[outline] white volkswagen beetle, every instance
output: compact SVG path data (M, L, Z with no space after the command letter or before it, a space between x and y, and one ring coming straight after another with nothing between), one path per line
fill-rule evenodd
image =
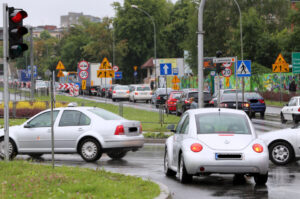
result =
M85 161L89 162L98 161L103 153L107 153L110 158L117 159L123 158L128 151L135 151L142 147L144 143L144 138L142 134L142 128L140 122L127 120L115 114L100 108L90 107L67 107L63 108L58 108L54 109L54 149L55 153L67 154L68 153L79 153ZM46 153L51 153L51 127L50 110L46 110L29 119L24 124L17 126L9 127L9 155L12 160L17 154L27 154L34 157L38 157ZM0 129L0 158L4 158L4 130Z
M249 117L243 111L227 109L210 108L204 109L196 109L185 112L178 124L176 130L173 130L174 135L168 138L165 145L164 171L167 176L172 176L178 174L180 182L185 183L192 180L192 176L197 175L216 173L233 174L238 178L244 178L244 175L254 176L255 184L266 184L268 177L268 170L269 164L268 149L263 140L258 139Z
M269 149L269 155L270 159L274 164L279 165L285 165L291 162L291 161L298 160L300 159L300 125L296 125L296 126L290 128L273 131L269 132L259 135L259 138L265 141Z

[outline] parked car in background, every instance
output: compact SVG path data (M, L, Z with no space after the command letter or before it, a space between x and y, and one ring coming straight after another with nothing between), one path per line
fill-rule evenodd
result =
M218 107L218 91L215 91L215 92L212 97L212 98L209 103L209 106L212 107ZM220 96L222 97L223 94L230 93L236 93L236 89L220 89ZM238 89L238 93L240 93L243 91L239 90Z
M115 86L112 92L112 101L121 100L121 99L128 100L129 100L129 86L125 85L119 85Z
M120 84L112 84L112 86L111 84L107 90L106 89L107 95L108 98L112 98L112 94L115 87L119 85Z
M191 104L194 100L194 103L198 103L198 93L197 89L183 89L183 92L177 102L176 107L176 115L178 116L184 113L185 111L190 109L191 105ZM203 93L204 107L209 107L209 101L211 100L211 96L209 92L208 91L204 91Z
M296 161L300 159L300 133L299 135L300 129L300 125L295 125L294 127L290 128L273 131L264 133L260 135L259 136L260 139L264 140L267 145L269 149L269 157L272 162L277 165L285 165L293 161Z
M264 99L259 93L255 92L246 92L245 91L244 96L250 104L251 110L251 117L255 117L256 112L257 113L260 113L260 117L263 118L264 118L266 107L266 105Z
M150 101L152 97L152 93L151 89L149 85L132 85L131 84L130 89L129 101L133 101L135 103L137 101L145 101L146 103L150 102Z
M212 108L196 109L186 111L181 118L175 130L173 125L168 128L175 133L167 139L165 144L164 167L164 172L166 176L174 176L178 173L178 178L181 183L187 183L193 180L193 176L206 175L213 173L234 174L237 181L243 179L245 175L254 177L255 184L264 185L268 179L269 157L268 149L263 140L258 139L251 121L243 111L226 109Z
M98 87L98 93L97 91L98 96L103 97L108 97L106 96L107 92L107 91L110 86L109 84L105 85L101 85L99 89Z
M282 123L286 123L288 121L295 121L293 122L298 123L300 120L300 101L299 103L300 96L295 96L290 99L289 103L284 106L281 110L280 117L281 117L281 121Z
M165 104L165 109L166 113L169 113L176 112L176 105L178 100L183 92L184 91L171 91L169 95L168 99Z
M90 107L65 107L63 108L56 108L53 113L54 117L55 147L54 149L55 153L68 154L79 153L84 160L88 162L94 162L100 159L101 155L105 152L111 159L120 159L124 157L128 151L136 151L144 145L144 138L142 134L141 122L136 121L127 120L115 114L100 108ZM35 157L39 157L44 154L48 154L52 152L51 147L51 117L51 110L46 110L34 116L21 125L17 126L13 126L9 128L9 156L11 160L18 154L26 154ZM0 158L4 158L4 130L0 129Z
M151 103L155 105L156 108L159 108L160 105L164 105L166 100L167 100L167 95L173 90L170 88L157 88L153 94L153 95L151 99Z
M249 117L251 118L252 115L251 110L251 106L249 102L248 102L246 98L245 97L243 102L242 99L242 94L240 93L238 93L238 106L236 103L236 94L234 93L225 93L227 94L223 94L220 100L220 107L223 108L227 108L236 109L237 106L238 108L238 110L242 110L246 112Z

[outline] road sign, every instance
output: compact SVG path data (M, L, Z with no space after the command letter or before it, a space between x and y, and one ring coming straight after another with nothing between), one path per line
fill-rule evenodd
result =
M173 74L174 75L178 75L178 68L172 68Z
M82 90L85 90L86 88L86 80L82 80Z
M231 67L232 66L232 62L226 62L228 63L223 63L222 65L227 68Z
M134 76L137 76L138 73L135 71L134 74Z
M172 73L172 64L170 63L161 63L160 66L160 75L171 75Z
M236 57L222 57L220 58L213 58L213 63L231 63L236 61L235 58Z
M133 69L134 67L134 71L136 71L138 67L139 66L134 66Z
M31 77L31 66L29 66L31 65L27 66L27 75L26 73L27 77ZM38 76L37 75L37 66L33 66L34 72L34 77Z
M57 73L57 77L64 77L64 75L62 71L63 70L59 70L58 75Z
M122 72L115 72L115 79L122 79Z
M79 77L82 79L87 79L88 77L88 72L84 70L83 70L79 72Z
M100 66L99 69L107 69L111 70L112 68L112 67L109 62L107 58L105 57L102 61Z
M275 72L289 72L289 65L285 60L281 54L282 53L280 53L277 58L275 62L272 66L272 71Z
M115 76L115 72L112 70L97 70L97 78L114 78Z
M251 76L251 60L242 60L244 61L239 60L238 62L237 60L237 66L235 72L236 70L236 75L239 77L244 77Z
M56 70L65 70L65 68L62 62L60 61L59 61L56 67Z
M175 83L180 83L180 79L175 75L172 80L172 83L177 84Z
M172 89L175 90L179 90L180 88L178 84L173 84Z
M211 76L215 76L216 75L216 71L211 71L210 74Z
M78 67L81 71L82 70L86 71L87 70L89 66L88 62L83 60L84 61L80 61L78 65Z
M293 52L292 55L292 64L293 70L292 72L296 74L300 74L300 52Z
M224 68L226 69L222 70L222 75L225 77L230 77L232 74L232 70L229 68Z
M115 65L116 66L112 66L114 67L112 68L114 72L118 72L119 71L119 67Z

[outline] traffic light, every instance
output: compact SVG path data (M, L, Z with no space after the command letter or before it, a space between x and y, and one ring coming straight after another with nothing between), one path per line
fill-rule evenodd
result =
M23 26L23 19L27 17L27 12L21 9L16 9L13 7L9 7L8 9L9 27L8 31L9 41L9 58L14 59L14 58L22 56L23 52L27 50L28 48L27 44L23 43L23 36L28 33L28 29L27 28Z
M217 63L216 66L216 73L218 73L218 74L222 72L222 70L226 69L225 68L221 63ZM218 58L222 56L222 52L221 51L217 51L216 53L216 57Z

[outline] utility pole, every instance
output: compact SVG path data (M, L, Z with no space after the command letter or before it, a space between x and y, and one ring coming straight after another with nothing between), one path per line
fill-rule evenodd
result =
M203 38L204 34L203 27L203 13L206 0L201 0L200 5L198 11L198 108L202 108L203 106L203 77L204 79L203 70L203 47Z
M34 100L35 83L34 78L34 64L33 49L33 28L31 27L29 28L30 32L30 58L31 74L31 89L30 96L31 100Z

